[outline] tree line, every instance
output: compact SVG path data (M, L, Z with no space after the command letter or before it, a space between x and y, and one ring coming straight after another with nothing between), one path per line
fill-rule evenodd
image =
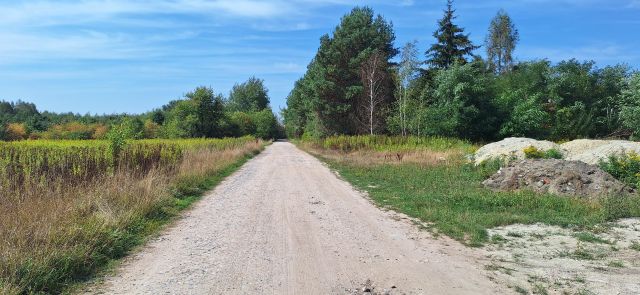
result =
M580 138L610 137L625 138L640 136L640 74L625 64L600 68L592 61L567 60L554 64L545 59L515 62L514 53L520 37L514 22L505 11L500 10L491 21L483 48L486 52L486 59L476 54L481 47L472 43L463 28L455 24L456 16L453 1L449 0L434 35L434 42L424 54L425 60L421 59L416 42L410 42L398 49L394 47L395 36L392 24L368 7L357 7L343 17L331 35L325 34L320 39L320 45L304 76L298 80L287 98L287 108L282 112L287 134L292 137L321 137L340 134L385 134L457 137L477 141L485 141L514 136L524 136L542 139L565 140Z
M35 104L21 101L14 102L0 101L0 140L47 139L105 139L114 134L128 139L162 138L201 138L236 137L250 135L262 138L280 138L284 132L270 106L270 99L263 80L253 77L244 82L234 85L228 97L215 93L211 87L199 87L184 95L182 99L172 101L158 109L138 115L121 114L109 115L82 115L70 113L39 112Z

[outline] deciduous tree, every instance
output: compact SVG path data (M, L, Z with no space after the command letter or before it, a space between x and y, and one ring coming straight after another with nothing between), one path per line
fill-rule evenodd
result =
M500 74L507 72L513 67L513 53L519 39L519 33L512 20L508 14L504 11L500 10L490 23L489 32L485 40L485 46L487 53L487 57L490 68L494 71Z

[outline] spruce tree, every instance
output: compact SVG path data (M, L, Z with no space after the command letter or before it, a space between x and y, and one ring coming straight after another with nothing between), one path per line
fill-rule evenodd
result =
M474 46L470 40L468 34L463 34L464 30L452 22L458 17L454 16L455 11L453 8L453 0L448 0L444 17L440 20L438 29L434 32L433 36L437 39L437 43L433 44L427 52L428 63L434 67L440 69L447 69L457 62L462 64L466 63L465 57L469 56L473 57L473 51L480 46Z

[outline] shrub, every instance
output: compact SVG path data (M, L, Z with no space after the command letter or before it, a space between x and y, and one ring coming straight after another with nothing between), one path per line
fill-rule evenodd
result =
M640 155L633 153L632 153L621 156L610 156L608 161L601 161L599 165L602 169L610 174L615 178L634 188L640 188Z
M546 151L539 150L539 149L533 146L529 146L523 150L524 154L527 159L562 159L563 157L562 153L556 149L550 149Z
M22 140L27 138L28 134L25 124L19 123L11 123L9 124L8 124L5 130L5 139L9 141L15 141Z
M539 159L544 158L544 152L540 150L533 146L526 147L523 151L527 159Z
M559 150L555 149L550 149L545 152L545 158L550 159L562 159L563 157L563 155Z

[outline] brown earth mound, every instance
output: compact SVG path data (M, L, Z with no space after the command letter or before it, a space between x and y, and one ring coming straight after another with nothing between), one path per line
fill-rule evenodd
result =
M632 189L602 170L597 166L578 161L568 161L553 159L539 159L537 160L523 160L515 162L502 169L482 183L488 188L500 191L510 191L526 189L541 193L550 193L560 195L590 198L595 198L613 195L627 195L635 192Z

